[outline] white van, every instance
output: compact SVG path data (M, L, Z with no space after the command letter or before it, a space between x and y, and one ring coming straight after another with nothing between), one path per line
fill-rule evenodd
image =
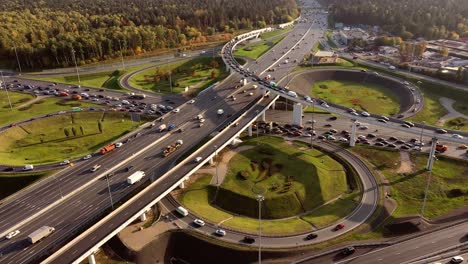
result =
M181 206L180 206L176 208L176 210L179 214L183 216L187 216L189 214L188 211L188 210Z
M25 171L29 171L34 169L34 166L29 164L30 165L25 165L22 170Z
M288 93L287 94L292 97L297 97L297 93L293 91L288 91Z

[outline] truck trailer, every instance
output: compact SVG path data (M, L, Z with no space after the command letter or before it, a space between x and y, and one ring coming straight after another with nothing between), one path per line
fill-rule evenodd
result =
M116 148L115 144L110 144L112 145L109 145L101 149L101 154L105 154L115 149Z
M31 233L28 237L28 241L32 244L34 244L39 241L53 233L55 230L55 228L54 227L44 226Z
M144 177L145 177L145 172L143 171L137 171L131 175L127 178L127 183L132 185L138 182Z

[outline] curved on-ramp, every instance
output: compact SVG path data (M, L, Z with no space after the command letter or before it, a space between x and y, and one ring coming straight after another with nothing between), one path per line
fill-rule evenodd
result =
M379 194L378 185L372 172L360 158L343 148L326 142L318 141L313 144L328 152L332 152L348 162L351 167L355 170L361 182L361 199L360 203L351 214L329 226L315 230L311 229L309 233L277 235L262 235L262 247L271 248L288 248L320 243L335 238L353 230L358 227L368 219L374 212L377 207L379 199ZM246 235L255 237L258 234L251 234L237 230L207 222L205 226L201 227L196 227L192 222L197 218L203 218L192 213L187 216L176 221L183 221L188 228L195 230L203 234L212 236L218 227L226 230L227 235L219 239L232 243L241 243ZM168 209L172 211L180 204L171 198L162 200L164 206ZM311 232L317 233L318 237L312 240L305 240L305 236ZM336 224L344 224L344 228L337 231L332 230ZM253 245L258 245L258 239Z

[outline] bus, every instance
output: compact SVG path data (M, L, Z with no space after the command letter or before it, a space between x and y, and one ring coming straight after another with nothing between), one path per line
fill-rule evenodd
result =
M187 216L189 214L188 210L181 206L180 206L176 208L176 210L179 214L183 216Z

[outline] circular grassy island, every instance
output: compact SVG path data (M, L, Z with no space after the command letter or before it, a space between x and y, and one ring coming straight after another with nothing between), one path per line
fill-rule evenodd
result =
M324 81L318 81L313 84L311 96L318 97L336 104L352 108L361 111L365 111L377 114L392 116L400 112L399 98L386 87L373 83L362 83L350 81L338 80L326 80Z
M355 186L353 176L348 173L342 164L325 153L315 149L311 150L304 142L286 142L282 138L272 137L260 137L246 141L232 153L226 153L231 159L221 161L218 170L224 173L224 179L218 190L213 179L214 173L203 174L181 194L180 201L191 211L197 215L210 221L237 230L256 232L258 213L258 207L257 194L262 192L265 199L262 203L262 230L267 234L278 234L307 232L317 227L328 225L350 213L356 206L360 197L357 191L351 192L349 186Z

